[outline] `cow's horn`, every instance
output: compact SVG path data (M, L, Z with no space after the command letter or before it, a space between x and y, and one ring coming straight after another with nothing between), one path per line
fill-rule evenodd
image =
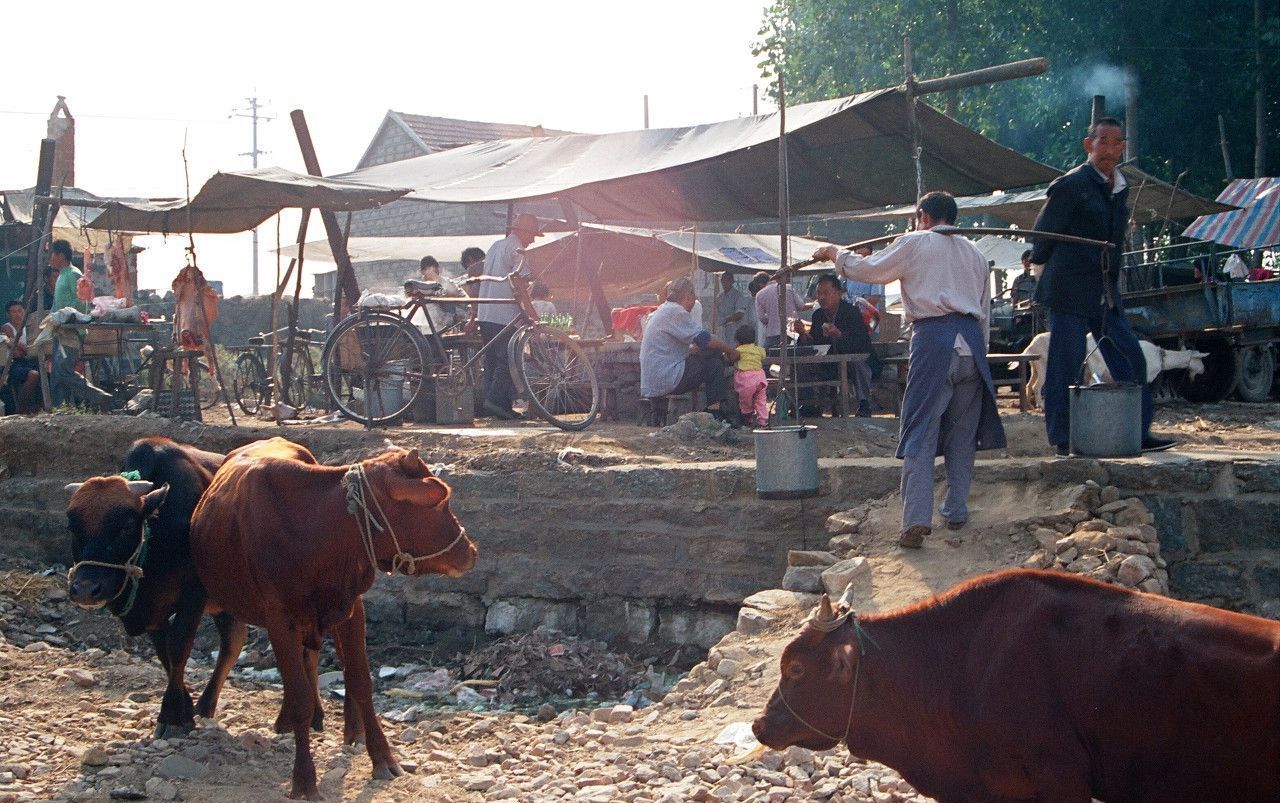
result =
M77 483L71 483L64 486L64 490L69 493L73 494L81 488L85 483L75 482Z
M854 596L854 591L852 581L846 587L839 600L837 606L844 611L851 610Z
M127 482L127 487L132 493L141 494L148 493L154 489L154 483L143 480L132 480Z
M835 616L829 597L824 592L821 597L818 607L814 615L814 620L818 622L829 622L834 620Z

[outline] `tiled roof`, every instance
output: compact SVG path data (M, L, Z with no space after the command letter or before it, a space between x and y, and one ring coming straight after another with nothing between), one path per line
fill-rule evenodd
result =
M404 125L432 152L448 149L478 142L536 136L556 136L575 132L546 129L539 125L526 125L462 120L389 111L388 116L396 119Z

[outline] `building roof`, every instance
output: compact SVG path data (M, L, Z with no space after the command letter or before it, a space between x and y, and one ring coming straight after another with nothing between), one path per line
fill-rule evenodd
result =
M453 148L478 142L538 136L556 136L575 132L546 129L540 125L530 125L473 121L404 113L391 110L387 116L395 118L411 132L431 152Z
M387 114L358 164L364 167L388 126L395 126L403 130L422 150L423 154L433 153L475 143L506 139L564 135L576 132L548 129L540 125L532 125L464 120L406 113L388 109Z

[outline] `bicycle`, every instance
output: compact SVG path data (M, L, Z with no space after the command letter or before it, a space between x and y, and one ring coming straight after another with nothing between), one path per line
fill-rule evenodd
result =
M516 385L531 412L562 429L576 431L591 425L599 411L601 394L595 372L585 351L565 332L540 322L529 294L530 278L511 274L504 277L477 277L467 281L508 281L511 286L513 300L440 297L438 283L411 280L404 285L409 302L401 307L361 309L342 319L326 340L321 359L325 388L334 406L347 417L373 426L397 423L412 409L425 389L449 385L474 388L479 360L510 332L506 357ZM517 314L497 336L472 351L465 336L437 329L427 307L434 304L483 304L488 303L515 305ZM429 329L425 334L410 321L420 310Z
M232 398L246 415L254 415L265 405L270 403L273 396L274 382L266 367L271 352L270 333L262 333L249 339L249 345L234 350L237 354L231 374L231 386ZM308 406L308 388L315 371L311 348L322 341L323 331L312 329L296 329L292 348L287 359L285 352L288 329L279 329L276 333L279 345L278 363L281 380L281 401L298 409Z

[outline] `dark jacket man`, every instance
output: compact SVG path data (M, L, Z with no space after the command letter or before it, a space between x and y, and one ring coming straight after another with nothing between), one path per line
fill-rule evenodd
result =
M1128 187L1112 195L1105 178L1087 161L1051 183L1047 191L1048 198L1035 223L1034 230L1054 232L1110 242L1113 246L1105 251L1107 266L1107 280L1114 299L1119 300L1118 282L1123 240L1128 220ZM1031 262L1046 266L1036 288L1036 300L1054 310L1089 317L1100 316L1104 297L1102 263L1105 249L1094 246L1036 238L1033 245Z

